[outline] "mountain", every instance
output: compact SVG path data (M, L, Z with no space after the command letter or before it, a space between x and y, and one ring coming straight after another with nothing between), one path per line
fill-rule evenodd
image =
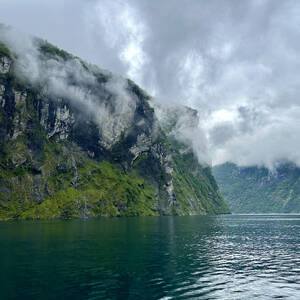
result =
M225 164L213 167L213 173L219 186L222 194L226 200L230 210L234 213L300 213L300 169L292 164L283 164L272 172L265 168L253 167L238 167L234 164L230 163Z
M0 195L0 220L19 219L83 218L98 216L177 215L228 213L228 209L219 192L217 185L209 167L200 165L191 148L175 138L157 119L151 98L133 82L89 64L74 56L42 40L34 38L28 40L7 38L7 34L0 36ZM195 119L197 114L186 108L179 108L186 114Z

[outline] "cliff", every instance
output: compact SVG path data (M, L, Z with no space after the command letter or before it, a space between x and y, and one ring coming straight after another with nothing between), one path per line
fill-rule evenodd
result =
M39 39L33 39L31 47L19 51L5 40L0 45L0 220L17 219L68 218L102 216L119 216L224 213L228 212L209 167L201 166L188 146L167 134L156 117L154 109L150 106L151 98L134 83L84 62L80 59Z

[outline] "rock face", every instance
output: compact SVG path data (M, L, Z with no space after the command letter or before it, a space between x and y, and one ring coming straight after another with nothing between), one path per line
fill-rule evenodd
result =
M300 191L299 187L300 173L300 169L292 164L283 164L276 169L278 170L271 172L267 168L249 167L238 167L230 162L213 168L213 172L216 178L222 192L232 212L237 213L300 213Z
M7 74L10 70L11 62L10 58L6 56L2 56L0 59L0 74Z
M209 168L201 166L191 151L187 151L184 145L166 135L155 116L154 110L149 104L151 100L139 87L129 80L122 79L87 64L67 53L54 47L46 42L38 41L37 45L39 64L43 67L39 81L18 74L18 60L7 47L0 45L0 219L64 218L102 216L127 216L142 215L227 213L228 211Z

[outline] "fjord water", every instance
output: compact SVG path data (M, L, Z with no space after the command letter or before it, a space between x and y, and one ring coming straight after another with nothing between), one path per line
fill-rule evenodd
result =
M199 299L300 299L300 215L228 215L227 216L151 217L60 221L18 222L0 223L0 299L186 299L190 298Z

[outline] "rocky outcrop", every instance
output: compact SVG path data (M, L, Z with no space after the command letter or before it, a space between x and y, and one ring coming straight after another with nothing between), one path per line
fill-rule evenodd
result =
M25 218L64 218L98 216L148 215L173 214L199 214L228 212L208 167L201 167L188 147L169 137L155 116L154 110L150 105L151 98L131 81L120 78L89 65L74 57L44 42L38 41L38 68L43 68L39 80L19 76L15 68L18 64L16 56L10 54L8 49L0 50L0 149L1 153L0 168L0 219Z
M5 56L1 56L3 57L0 57L0 74L5 74L9 73L11 67L12 61L9 57Z

